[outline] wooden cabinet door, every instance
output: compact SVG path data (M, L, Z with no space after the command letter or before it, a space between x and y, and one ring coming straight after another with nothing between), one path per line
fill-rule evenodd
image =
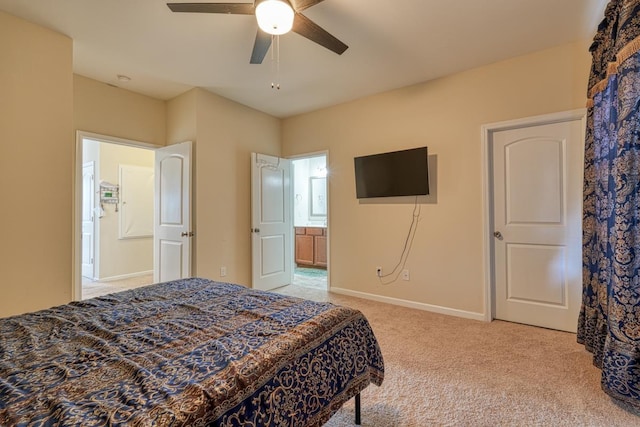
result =
M314 237L306 235L295 235L295 261L297 264L310 265L314 265Z
M324 234L324 230L323 228L315 227L307 227L306 230L306 234L309 235L321 236Z
M315 236L314 241L314 264L318 266L327 267L327 240L326 236Z

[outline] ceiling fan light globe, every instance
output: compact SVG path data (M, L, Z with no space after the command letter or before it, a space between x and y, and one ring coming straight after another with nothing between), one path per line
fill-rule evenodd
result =
M255 13L258 24L262 31L274 35L281 35L290 31L292 27L294 18L294 12L289 4L281 0L265 0L256 6Z

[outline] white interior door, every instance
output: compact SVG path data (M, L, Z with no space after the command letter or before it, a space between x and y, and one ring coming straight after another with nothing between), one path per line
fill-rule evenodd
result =
M94 263L94 222L95 194L96 190L95 185L95 172L94 161L83 163L82 176L82 217L81 248L82 256L81 265L82 276L92 280L95 278Z
M154 178L155 182L154 233L154 283L190 277L191 273L191 241L194 234L191 229L191 141L160 148L155 151L155 163Z
M292 227L290 207L290 160L260 154L252 153L251 159L252 197L252 286L258 289L267 290L290 284L292 279L292 241L291 237Z
M581 239L583 128L582 119L557 123L533 125L495 132L491 142L493 157L495 310L495 318L566 331L575 332L581 298Z

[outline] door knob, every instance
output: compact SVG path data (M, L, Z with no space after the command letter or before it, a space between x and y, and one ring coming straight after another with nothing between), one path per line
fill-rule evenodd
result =
M193 237L194 235L194 233L192 232L182 232L181 235L183 237Z
M495 231L493 234L495 238L496 237L499 240L503 240L503 236L502 235L499 231Z

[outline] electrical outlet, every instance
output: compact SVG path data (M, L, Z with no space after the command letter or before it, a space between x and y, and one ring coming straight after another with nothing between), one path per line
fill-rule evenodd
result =
M220 269L220 277L225 277L227 274L227 270L226 266L221 266Z
M406 269L402 271L402 279L405 281L409 281L410 279L410 274L408 269Z
M382 277L382 267L378 266L377 268L376 266L376 274L378 277Z

